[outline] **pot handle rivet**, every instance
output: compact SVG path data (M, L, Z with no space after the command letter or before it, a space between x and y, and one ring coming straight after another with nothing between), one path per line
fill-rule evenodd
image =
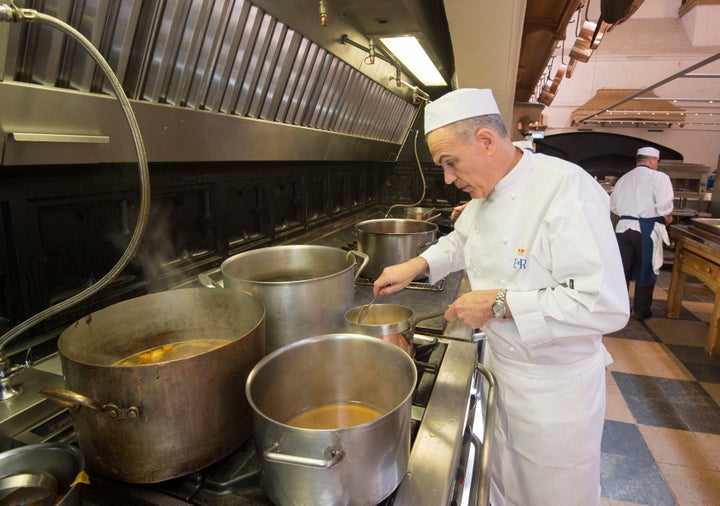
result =
M40 390L40 394L67 408L75 410L84 407L98 411L109 418L116 420L120 420L124 419L131 420L137 420L140 416L140 409L134 405L127 408L122 408L112 403L101 404L96 401L76 392L62 388L48 387Z

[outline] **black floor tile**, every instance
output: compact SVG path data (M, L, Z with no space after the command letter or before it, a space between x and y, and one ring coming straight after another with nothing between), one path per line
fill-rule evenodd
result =
M648 460L652 461L653 457L642 436L635 424L609 420L605 420L603 430L601 449L603 454L609 454L625 456L632 456L642 460Z
M653 377L614 372L612 374L630 410L638 423L652 426L716 434L720 434L720 408L698 382Z
M676 504L665 483L637 427L633 424L606 420L603 433L601 463L601 495L607 498L641 504L657 506L675 506Z
M665 317L666 305L666 300L653 300L651 307L652 312L655 317ZM697 316L684 306L681 306L680 311L678 318L679 320L688 321L702 321Z
M667 345L667 347L688 370L696 380L703 382L716 383L720 383L720 356L710 356L703 348L694 346L672 345Z

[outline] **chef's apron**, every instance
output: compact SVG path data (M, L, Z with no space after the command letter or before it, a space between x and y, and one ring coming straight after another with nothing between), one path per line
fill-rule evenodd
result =
M605 365L612 362L603 346L593 355L568 365L540 365L518 362L492 352L491 347L487 345L485 363L495 376L497 383L498 418L495 430L495 444L491 458L490 503L495 506L597 506L600 498L600 449L605 413Z
M641 233L641 258L631 279L635 279L637 287L654 287L656 280L656 276L654 272L653 263L654 249L652 235L655 223L665 223L664 217L641 218L624 215L619 219L635 220L639 221Z

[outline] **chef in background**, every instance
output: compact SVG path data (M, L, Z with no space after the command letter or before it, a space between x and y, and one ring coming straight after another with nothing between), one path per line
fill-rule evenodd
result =
M616 182L611 195L611 211L619 217L616 227L616 235L623 263L626 283L635 280L633 307L633 316L639 320L644 320L652 316L651 308L656 277L663 263L663 244L669 244L666 227L672 220L674 192L668 175L657 170L660 155L659 150L651 147L639 148L636 154L636 167L624 175Z
M481 328L487 334L485 361L497 380L498 415L490 473L490 501L494 506L511 505L596 506L600 500L600 448L605 409L605 367L611 360L601 341L603 334L623 329L629 317L628 299L619 252L610 219L608 194L582 168L563 160L518 149L510 140L490 89L458 89L429 104L425 110L425 136L434 161L443 168L445 181L470 194L473 199L457 220L454 230L420 256L386 268L374 284L375 295L399 292L419 274L427 271L431 284L455 271L465 269L473 289L452 302L444 316L449 320L459 318L472 328Z

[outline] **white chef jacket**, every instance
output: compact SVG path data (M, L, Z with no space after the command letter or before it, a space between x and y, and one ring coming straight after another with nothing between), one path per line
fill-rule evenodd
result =
M629 316L629 305L622 263L610 220L607 192L580 167L557 158L526 152L513 170L500 181L488 197L473 200L457 220L454 231L441 239L421 255L428 262L430 283L435 282L450 273L465 268L473 290L505 288L512 318L503 320L493 319L483 328L494 351L516 361L550 365L568 364L589 356L600 348L602 335L624 328Z
M619 216L632 216L638 218L649 218L669 215L673 210L674 193L671 181L667 174L644 166L637 166L619 179L616 183L611 194L610 203L611 212ZM616 233L621 233L629 229L640 232L639 220L619 220L615 228Z
M611 211L618 216L631 216L639 218L649 218L668 215L672 213L674 206L674 193L671 181L668 175L645 166L637 166L619 179L613 189L610 201ZM657 275L664 262L663 244L670 245L669 238L665 225L660 223L655 223L651 235L653 246L652 264L654 273ZM616 226L616 233L622 233L628 230L641 231L639 221L628 219L620 219Z
M490 468L490 493L492 506L517 505L590 506L598 504L600 495L600 447L605 408L605 365L611 361L602 343L602 334L619 330L628 322L629 306L621 259L611 223L607 193L582 168L565 161L539 154L524 153L522 159L485 199L474 199L456 222L455 230L421 255L429 263L431 284L453 271L465 268L473 290L505 288L512 318L490 320L483 329L487 336L486 366L496 375L498 415L493 437L494 446Z

